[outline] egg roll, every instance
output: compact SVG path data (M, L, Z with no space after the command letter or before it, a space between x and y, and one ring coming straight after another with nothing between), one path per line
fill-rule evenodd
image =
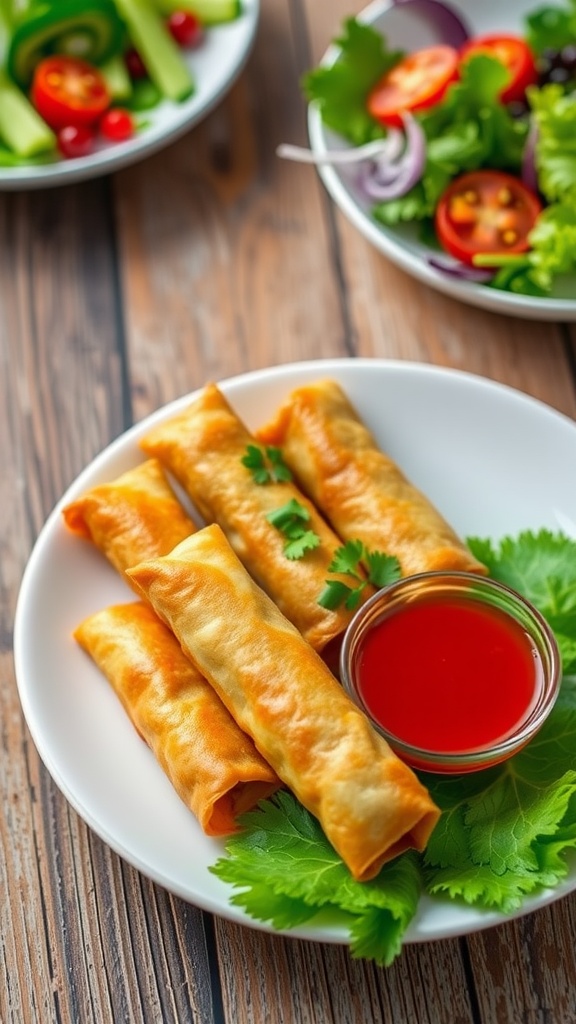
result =
M148 558L166 553L198 527L187 513L173 490L159 461L151 458L110 482L96 486L63 508L64 521L72 532L96 545L122 576L128 567Z
M236 818L276 790L280 784L274 772L257 752L251 739L239 729L209 684L186 656L176 638L149 606L139 601L110 607L90 616L75 631L75 637L110 682L137 731L149 746L180 797L198 819L205 833L212 836L227 835L237 830Z
M284 459L302 488L317 506L335 531L344 541L359 539L370 551L381 551L398 558L403 576L432 571L465 571L484 575L488 571L472 554L428 498L409 481L399 466L378 445L338 383L332 380L322 380L296 388L281 406L273 420L256 431L260 443L281 448Z
M422 851L439 816L438 808L414 773L394 753L344 691L320 657L246 571L217 524L200 529L165 556L145 562L128 571L134 583L176 635L186 653L213 686L242 729L252 737L257 748L293 793L318 819L326 835L356 880L373 878L383 864L411 846Z
M318 601L328 578L347 582L346 578L328 572L336 551L342 543L311 502L291 481L270 480L259 485L242 460L255 440L216 385L210 383L181 414L157 425L141 439L141 445L147 455L159 459L188 495L206 523L216 523L222 528L234 550L250 573L312 646L319 651L344 631L353 613L343 607L333 610L322 608ZM285 552L286 536L268 521L268 515L291 501L296 501L309 515L306 527L319 537L319 545L298 558L288 558ZM367 585L361 597L364 601L371 592Z

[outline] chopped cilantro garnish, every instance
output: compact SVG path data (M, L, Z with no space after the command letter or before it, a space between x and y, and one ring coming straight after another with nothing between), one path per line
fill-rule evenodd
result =
M270 513L266 517L269 522L285 536L286 540L284 551L285 556L292 560L300 559L306 552L315 548L320 544L320 538L314 531L307 528L307 524L310 518L309 510L292 497L286 504Z
M262 449L256 445L248 444L245 455L241 459L243 465L251 471L255 483L262 485L271 482L289 482L292 478L291 470L284 464L281 449L270 445Z
M401 572L398 559L381 552L370 552L360 540L349 540L346 544L337 550L329 567L329 572L349 576L354 585L350 586L339 580L328 580L318 600L319 604L326 609L333 610L344 604L347 610L353 610L358 606L363 591L370 583L380 589L400 578Z

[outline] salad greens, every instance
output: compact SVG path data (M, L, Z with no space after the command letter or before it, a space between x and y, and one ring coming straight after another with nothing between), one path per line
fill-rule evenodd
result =
M449 85L441 100L414 115L424 134L427 148L421 179L401 197L373 202L372 216L387 227L417 222L424 242L438 248L433 222L436 206L450 182L463 173L488 168L522 177L524 161L531 146L539 193L545 206L529 236L530 250L519 255L476 256L474 264L495 271L489 286L525 294L547 296L559 277L576 272L576 77L565 83L546 82L526 89L526 109L522 115L499 100L510 74L501 62L486 53L475 53L461 65L458 80ZM404 55L392 49L379 31L348 17L335 43L340 52L336 63L309 71L301 81L306 97L318 105L324 124L356 147L386 135L386 129L367 112L367 96L376 82ZM574 68L576 72L576 0L568 0L565 6L542 6L525 18L525 37L537 57L565 47L575 49Z
M355 882L326 839L316 819L288 792L281 792L241 819L244 830L227 841L227 856L220 858L210 870L235 889L230 901L257 920L271 922L275 928L290 929L303 925L322 911L337 912L337 920L349 930L351 954L387 966L399 955L407 928L415 916L421 894L464 902L477 908L509 913L519 908L527 895L558 884L569 872L569 854L576 846L576 540L544 529L504 538L497 546L491 540L469 539L470 550L486 564L492 577L518 590L537 606L555 632L562 655L564 675L559 698L547 722L527 747L504 764L471 774L448 776L419 773L443 812L424 854L405 853L386 865L372 882Z

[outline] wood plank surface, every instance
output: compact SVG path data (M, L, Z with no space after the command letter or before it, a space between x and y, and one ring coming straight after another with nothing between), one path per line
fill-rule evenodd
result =
M38 758L19 703L12 662L12 627L20 579L35 537L60 494L96 453L134 421L210 379L216 380L255 368L309 358L358 355L413 360L467 370L513 386L576 418L576 331L573 325L537 323L474 310L418 284L375 252L331 204L314 171L278 160L274 151L279 141L305 142L305 107L299 96L298 78L320 55L351 5L344 0L266 0L251 62L222 104L198 127L160 153L107 179L36 193L0 194L0 350L2 354L0 551L1 626L0 747L0 1024L173 1024L572 1024L576 1020L575 895L514 922L469 937L407 946L389 970L352 959L345 947L311 943L242 927L200 911L155 885L122 860L76 815Z

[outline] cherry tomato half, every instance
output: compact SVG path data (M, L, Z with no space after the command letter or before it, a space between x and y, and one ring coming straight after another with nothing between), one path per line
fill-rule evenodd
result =
M401 114L415 112L431 106L441 100L449 84L457 78L459 54L457 50L447 45L437 45L409 54L389 71L384 76L370 92L367 102L368 111L372 116L385 125L398 127L402 125Z
M529 247L528 236L534 225L542 208L539 198L518 179L501 171L480 169L463 175L453 181L443 194L437 206L435 218L435 227L440 244L450 255L472 266L474 257L479 254L515 254L526 251Z
M110 97L105 80L97 68L79 59L63 56L53 56L44 59L37 65L32 84L31 93L32 101L38 112L52 128L57 129L71 125L91 125L95 123L110 104Z
M510 78L509 82L500 94L500 99L504 104L523 100L527 86L537 83L538 77L534 56L528 45L522 38L511 35L487 35L467 41L460 51L460 61L464 62L472 56L479 54L485 54L501 61L509 72Z

